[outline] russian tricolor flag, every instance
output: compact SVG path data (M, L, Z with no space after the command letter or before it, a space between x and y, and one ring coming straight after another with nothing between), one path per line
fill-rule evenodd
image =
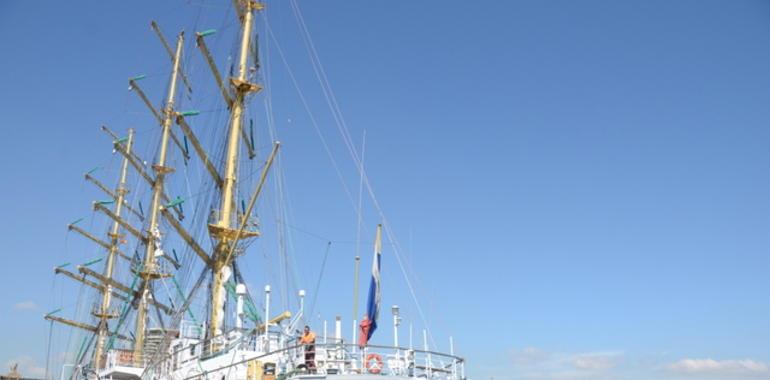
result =
M374 256L372 266L372 278L370 284L367 306L367 316L371 324L371 325L368 331L367 341L370 339L377 327L377 321L379 314L381 302L380 270L381 266L381 230L382 226L378 225L376 234Z

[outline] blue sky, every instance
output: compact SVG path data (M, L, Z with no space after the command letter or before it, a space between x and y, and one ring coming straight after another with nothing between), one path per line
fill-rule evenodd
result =
M439 349L446 350L451 335L473 378L518 379L770 379L770 362L770 175L770 5L763 1L485 1L356 2L338 1L298 1L354 141L359 145L366 134L365 163L370 181L397 237L410 277ZM105 122L118 132L137 127L145 156L152 156L154 126L136 96L126 91L126 77L148 72L145 89L155 101L162 98L168 63L148 24L156 18L168 36L177 30L221 29L216 45L228 50L228 1L55 2L4 1L0 3L0 77L1 173L0 206L4 265L0 266L0 286L3 290L1 339L0 364L20 361L27 372L39 375L45 360L47 325L41 314L59 307L73 314L78 289L53 276L52 267L66 261L83 262L99 254L80 237L66 233L66 224L82 216L96 232L107 223L90 210L90 201L104 197L82 180L82 172L101 165L100 179L113 183L117 162L98 127ZM265 43L277 131L284 144L281 163L291 203L291 234L297 286L314 289L327 240L333 241L318 294L316 326L340 313L349 322L351 311L352 257L356 254L358 177L320 91L288 1L270 3L269 23L340 169L340 181L274 47ZM186 45L190 75L201 87L187 103L205 111L197 126L210 138L215 132L215 102L212 81L192 42ZM389 240L383 254L384 304L402 304L406 318L422 329L418 308L410 297ZM279 281L267 226L266 237L242 260L254 288ZM363 199L362 291L364 295L374 226L380 219L371 200ZM66 350L67 333L61 327L54 333L58 351ZM378 340L389 343L385 326Z

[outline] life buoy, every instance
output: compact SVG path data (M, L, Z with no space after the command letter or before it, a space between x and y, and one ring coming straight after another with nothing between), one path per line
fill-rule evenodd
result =
M371 353L366 356L365 365L368 372L372 374L380 374L383 368L383 363L382 359L380 355L375 353Z

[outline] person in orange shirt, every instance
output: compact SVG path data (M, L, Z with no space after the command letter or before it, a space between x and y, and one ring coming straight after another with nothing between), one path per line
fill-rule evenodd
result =
M310 329L307 325L304 328L304 333L300 339L300 344L305 346L305 364L307 369L309 373L315 373L316 369L314 361L315 357L315 334Z

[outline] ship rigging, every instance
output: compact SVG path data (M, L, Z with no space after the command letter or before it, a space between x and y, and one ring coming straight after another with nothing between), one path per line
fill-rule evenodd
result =
M393 345L373 345L367 340L383 320L380 271L383 238L396 242L364 172L362 159L347 130L296 2L290 1L311 51L312 63L360 177L360 186L370 194L383 224L376 227L371 282L367 296L367 325L359 334L357 306L353 306L350 336L345 337L342 319L336 316L332 334L325 327L313 347L312 366L307 366L307 345L299 342L299 325L313 317L305 308L305 290L295 289L296 307L277 311L271 309L273 288L269 285L256 292L240 269L250 257L249 247L264 234L257 209L268 187L280 190L284 183L280 171L280 143L270 121L275 117L268 111L263 118L269 131L261 133L249 106L265 92L259 35L274 37L265 17L266 4L251 0L234 0L233 13L238 31L229 58L230 71L223 71L208 40L220 37L216 29L177 33L171 44L156 21L150 24L170 62L164 100L157 105L143 88L148 75L129 77L129 90L157 125L152 160L139 156L137 131L129 128L124 135L102 126L119 158L118 183L112 188L102 182L94 169L84 176L108 198L93 203L93 211L110 223L104 237L82 225L82 218L69 224L68 229L94 244L105 256L78 265L60 264L53 272L77 282L96 297L87 318L67 318L61 308L46 314L45 319L85 333L73 349L62 369L62 377L97 379L235 379L264 380L305 378L348 378L386 375L397 378L464 379L465 360L455 355L452 343L448 354L430 350L427 331L423 329L423 349L415 348L410 327L409 345L399 345L398 331L402 321L398 306L392 306ZM219 111L200 123L201 110L183 108L182 104L198 95L191 90L196 78L186 71L194 57L185 50L193 41L216 89L203 95ZM288 266L284 233L287 210L277 201L277 232L281 260ZM356 255L354 301L357 305L358 259ZM263 99L269 111L272 100L267 94ZM281 273L283 283L288 283L289 272ZM285 63L283 52L275 45L280 58ZM285 285L284 298L291 293ZM268 142L260 145L260 135Z

